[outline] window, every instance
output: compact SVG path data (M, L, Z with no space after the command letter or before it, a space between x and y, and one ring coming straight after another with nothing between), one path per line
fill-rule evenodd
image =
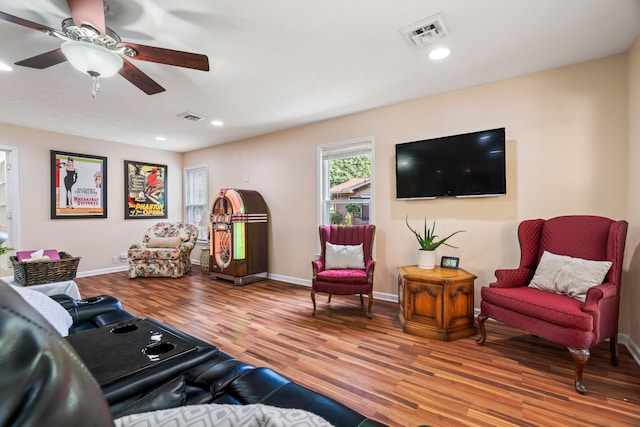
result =
M198 241L208 241L208 235L209 231L208 224L209 207L208 184L208 175L206 165L200 167L186 168L184 171L184 219L186 223L194 224L198 226L199 234ZM200 223L204 216L206 226L201 226Z
M372 222L373 188L374 184L373 175L373 147L374 143L373 138L363 138L358 140L322 145L318 149L320 197L318 220L319 224L352 225L364 225Z

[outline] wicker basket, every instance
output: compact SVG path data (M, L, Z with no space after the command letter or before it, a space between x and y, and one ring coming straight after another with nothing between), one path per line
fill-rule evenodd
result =
M80 257L73 257L65 252L59 252L60 260L25 262L18 261L16 256L9 257L14 270L14 280L18 283L24 286L29 286L47 283L57 282L74 279L76 275Z

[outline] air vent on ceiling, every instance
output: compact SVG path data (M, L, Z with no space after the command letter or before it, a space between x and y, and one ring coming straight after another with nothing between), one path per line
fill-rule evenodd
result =
M184 113L179 114L176 116L186 121L193 122L198 122L205 119L204 118L204 117L196 115L196 114L188 112L184 112Z
M446 36L448 32L444 23L443 17L439 14L424 19L399 29L410 44L414 47L419 47L427 45Z

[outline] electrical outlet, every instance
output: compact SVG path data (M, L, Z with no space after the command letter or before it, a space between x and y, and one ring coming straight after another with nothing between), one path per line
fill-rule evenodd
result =
M114 264L118 264L119 262L119 256L113 256L113 262Z

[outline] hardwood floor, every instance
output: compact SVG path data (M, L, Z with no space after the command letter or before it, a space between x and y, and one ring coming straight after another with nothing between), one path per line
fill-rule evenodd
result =
M254 366L268 366L295 381L325 394L370 417L393 426L568 426L640 426L640 369L625 346L620 345L620 366L610 366L607 342L594 348L583 378L589 393L585 396L575 393L573 385L573 359L565 348L494 322L487 322L487 345L477 346L474 336L450 342L440 342L403 333L397 316L398 304L376 301L373 306L373 319L367 319L357 297L334 296L329 308L324 295L318 295L318 313L311 318L310 288L269 280L242 286L211 279L195 267L182 279L129 279L126 272L75 279L83 296L110 294L120 299L126 309L142 317L152 317L216 345L223 351Z

